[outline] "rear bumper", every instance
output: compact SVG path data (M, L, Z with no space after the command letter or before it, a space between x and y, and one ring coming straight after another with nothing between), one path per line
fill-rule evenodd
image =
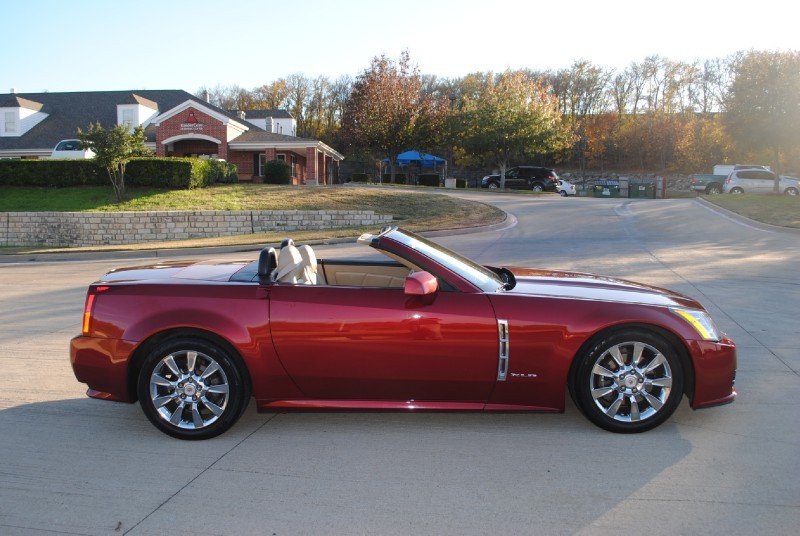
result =
M87 384L88 388L87 395L93 398L126 402L133 402L136 397L129 392L128 383L128 358L134 350L134 344L129 341L81 336L77 336L70 341L70 357L73 371L78 381Z

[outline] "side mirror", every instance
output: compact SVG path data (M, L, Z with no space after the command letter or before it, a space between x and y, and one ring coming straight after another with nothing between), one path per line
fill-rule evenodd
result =
M404 288L405 295L418 296L433 295L438 289L438 280L431 274L428 272L422 271L412 273L405 279Z

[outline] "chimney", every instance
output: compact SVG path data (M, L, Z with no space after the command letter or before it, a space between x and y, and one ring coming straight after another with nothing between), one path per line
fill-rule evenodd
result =
M203 99L208 103L210 103L210 94L208 90L205 90L203 93Z
M240 119L245 120L246 116L246 114L244 110L240 110L237 114Z

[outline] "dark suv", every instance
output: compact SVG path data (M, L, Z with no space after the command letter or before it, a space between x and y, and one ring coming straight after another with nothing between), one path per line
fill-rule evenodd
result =
M555 170L548 168L532 166L520 166L510 168L506 171L505 178L505 188L528 189L538 192L558 190L557 182L559 178ZM489 175L484 177L481 182L481 187L486 188L500 188L501 175Z

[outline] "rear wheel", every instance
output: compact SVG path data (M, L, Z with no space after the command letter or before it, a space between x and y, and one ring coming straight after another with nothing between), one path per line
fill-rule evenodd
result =
M566 191L564 190L562 190L559 192L561 197L568 197L568 195Z
M798 193L798 189L793 187L789 187L783 192L787 195L792 196L797 196L799 192Z
M141 407L150 421L164 433L180 439L207 439L223 433L236 422L245 408L249 397L249 391L243 375L234 359L222 348L204 340L191 338L170 339L153 349L146 357L139 375L137 388Z
M620 433L635 433L649 430L663 423L678 407L683 392L683 375L678 350L660 335L646 330L630 329L609 335L590 347L580 359L571 389L576 403L589 420L603 429Z
M534 183L532 186L532 191L536 192L540 192L544 191L544 188L542 184L538 183Z
M494 182L490 182L488 185L488 188L492 189L496 189L500 187L499 186L498 183Z
M712 184L707 187L706 192L707 194L712 195L717 195L722 193L722 188L720 185L716 184Z

